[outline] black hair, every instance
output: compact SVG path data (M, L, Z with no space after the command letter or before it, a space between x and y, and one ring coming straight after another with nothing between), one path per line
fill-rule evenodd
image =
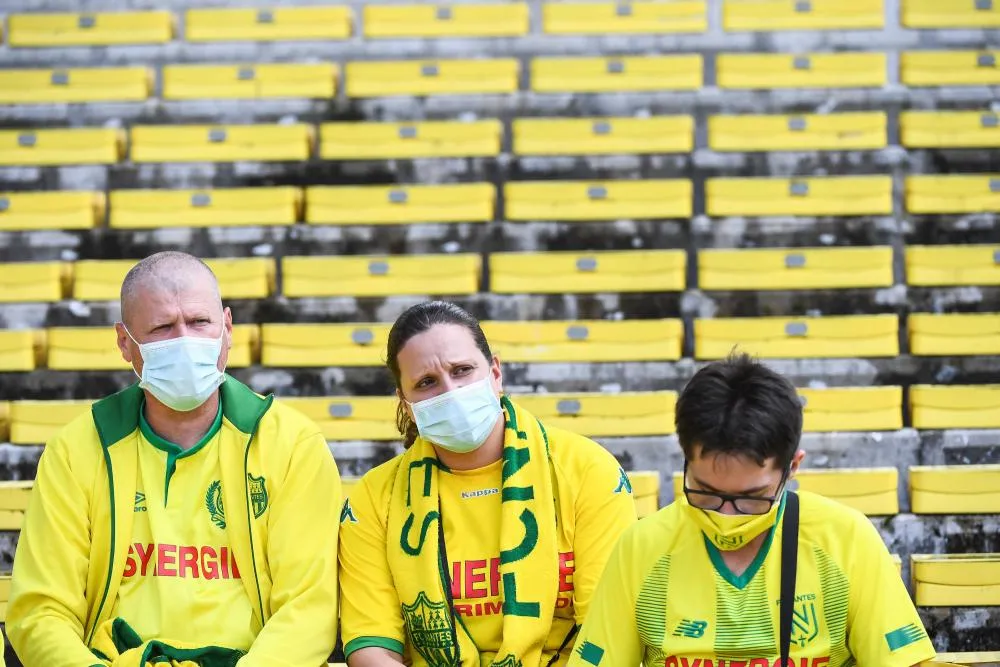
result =
M700 447L700 455L714 453L750 459L762 466L772 457L780 469L787 469L799 446L803 420L801 401L793 385L784 377L745 354L733 352L724 360L708 364L696 373L681 392L676 405L675 424L680 445L687 460L692 460L695 449Z
M439 324L449 324L461 326L468 330L478 348L488 362L494 358L478 319L456 304L442 301L431 301L412 306L399 316L390 330L387 341L386 364L393 376L397 389L401 389L398 359L399 353L411 338ZM401 399L397 407L396 424L406 447L410 446L418 435L416 424L412 421Z

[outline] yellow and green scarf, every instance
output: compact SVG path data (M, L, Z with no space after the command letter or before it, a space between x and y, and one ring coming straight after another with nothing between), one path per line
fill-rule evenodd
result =
M124 619L116 618L108 621L99 628L93 639L91 649L95 656L109 663L114 667L150 667L154 665L169 665L173 667L234 667L244 653L238 650L214 646L208 647L187 647L171 645L158 641L144 641Z
M505 419L501 499L500 558L503 604L503 639L491 664L497 667L538 667L549 634L557 595L558 564L554 494L547 438L543 427L535 417L502 397ZM480 651L452 607L451 591L447 587L449 566L443 562L441 548L444 540L440 514L438 471L447 469L437 458L431 444L420 437L402 456L395 481L387 525L387 556L404 617L411 654L416 664L431 667L481 667Z

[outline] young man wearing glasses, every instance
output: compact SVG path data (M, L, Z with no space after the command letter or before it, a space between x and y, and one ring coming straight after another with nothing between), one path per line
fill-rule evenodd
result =
M786 379L742 354L700 369L685 388L676 405L676 429L685 458L684 495L655 515L636 524L624 534L608 562L569 662L570 667L632 667L643 663L649 667L797 667L909 667L936 655L891 557L873 525L861 513L813 494L785 492L805 456L799 445L802 427L802 408L795 389Z

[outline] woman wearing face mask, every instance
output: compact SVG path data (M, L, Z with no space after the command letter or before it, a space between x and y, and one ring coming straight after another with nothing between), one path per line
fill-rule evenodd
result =
M502 370L475 318L454 304L435 302L413 306L396 321L388 337L387 364L396 381L399 406L396 420L408 450L364 476L342 511L340 564L342 634L349 667L369 667L395 664L530 667L564 663L578 625L582 623L595 585L616 538L635 521L635 508L627 478L611 454L589 439L544 425L502 393Z

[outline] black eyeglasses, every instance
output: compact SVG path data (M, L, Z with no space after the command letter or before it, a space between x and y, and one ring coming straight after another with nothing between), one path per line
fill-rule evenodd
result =
M684 468L683 489L688 502L693 507L704 510L719 511L727 502L731 503L737 513L748 515L762 515L768 513L780 496L789 474L788 468L784 471L776 494L770 497L760 496L734 495L690 489L686 481L687 463L685 462Z

